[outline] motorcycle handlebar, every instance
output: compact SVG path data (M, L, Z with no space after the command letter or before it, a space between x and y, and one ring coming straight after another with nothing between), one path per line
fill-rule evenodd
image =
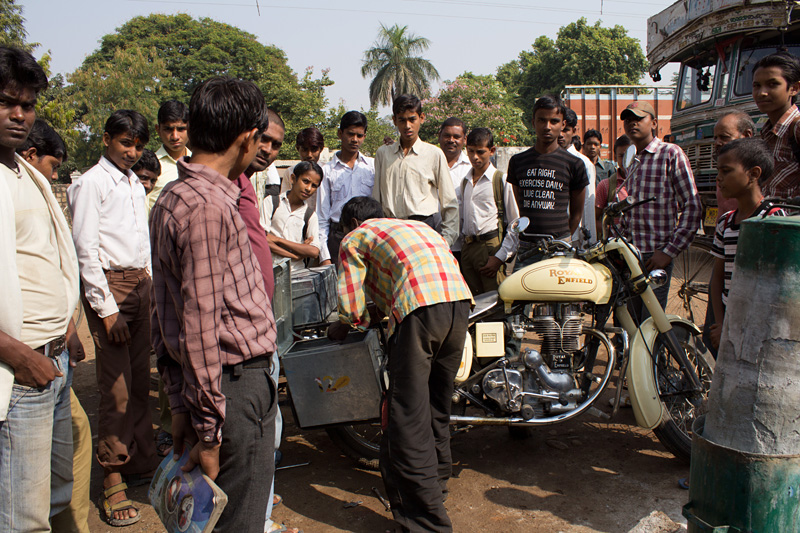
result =
M635 201L635 199L629 196L622 200L608 205L605 210L605 215L615 218L628 211L640 205L651 202L656 200L656 197L652 197L639 201Z

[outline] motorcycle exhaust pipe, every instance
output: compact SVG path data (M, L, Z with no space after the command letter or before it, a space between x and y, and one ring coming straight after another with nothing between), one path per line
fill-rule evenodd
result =
M569 417L567 412L563 414L546 418L526 419L519 417L505 417L501 418L495 417L464 416L458 415L451 415L450 420L450 424L461 424L501 426L525 426L529 427L549 425L562 422ZM608 414L594 407L589 407L585 413L607 420L611 418Z

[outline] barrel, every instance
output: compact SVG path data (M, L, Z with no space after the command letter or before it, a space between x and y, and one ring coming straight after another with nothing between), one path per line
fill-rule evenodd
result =
M698 419L694 428L690 474L690 502L683 508L692 532L767 532L800 531L800 304L800 217L769 217L764 219L744 221L741 226L731 289L727 304L724 328L705 417Z

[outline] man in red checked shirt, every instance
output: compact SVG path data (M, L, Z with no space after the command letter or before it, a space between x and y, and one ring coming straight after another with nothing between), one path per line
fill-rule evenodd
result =
M328 335L332 340L343 340L351 326L364 330L372 321L365 302L372 299L380 313L389 317L388 342L389 386L381 408L383 429L380 464L393 515L404 531L452 531L452 525L444 507L451 467L449 423L452 392L464 345L471 295L445 239L423 222L385 218L380 204L370 197L356 197L345 203L340 220L346 234L340 246L339 295L339 322L330 327Z
M662 307L666 306L674 258L690 245L700 225L702 213L702 208L688 159L682 150L676 145L664 142L655 135L658 124L656 113L648 102L636 101L627 106L620 115L626 133L638 151L634 160L628 171L624 184L629 196L639 201L655 198L652 202L645 203L633 209L622 217L623 229L642 254L647 272L657 269L665 269L668 275L668 282L654 291ZM638 298L634 304L640 320L644 320L650 314Z

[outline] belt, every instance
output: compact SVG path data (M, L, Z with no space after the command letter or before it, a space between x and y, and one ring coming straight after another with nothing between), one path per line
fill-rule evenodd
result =
M425 216L423 215L411 215L407 218L415 221L426 222L427 224L427 220L433 216L433 214Z
M232 372L234 376L240 376L245 369L256 369L271 368L272 364L272 352L264 355L255 357L233 365L223 365L223 371L227 371Z
M49 357L54 358L61 354L65 350L66 346L66 335L61 335L55 339L35 349L35 350L41 354Z
M472 236L465 236L464 239L465 244L470 244L474 242L484 242L495 238L499 236L499 230L494 230L480 235Z
M104 269L105 275L115 278L122 279L128 279L139 278L143 276L147 276L148 274L146 268L138 268L136 269L112 270L108 270Z

